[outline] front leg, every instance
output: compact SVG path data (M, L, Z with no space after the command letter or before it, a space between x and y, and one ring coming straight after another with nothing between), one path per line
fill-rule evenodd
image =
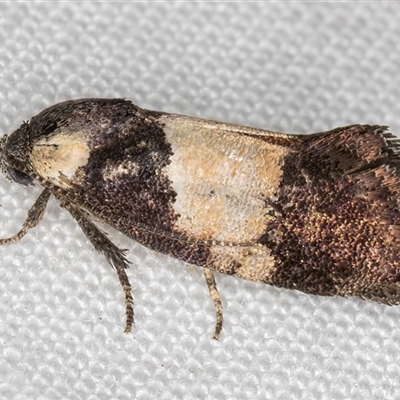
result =
M28 212L28 216L19 232L13 236L9 238L0 239L0 245L5 245L15 243L19 241L29 230L37 226L43 217L45 210L47 204L51 194L50 190L46 188L43 191L32 206Z
M134 319L133 304L133 300L131 292L131 286L125 270L128 266L129 262L126 258L124 254L126 250L121 250L108 239L105 233L100 230L92 221L90 221L82 211L76 208L71 203L65 203L61 205L67 209L80 226L84 233L96 250L104 255L112 267L116 268L119 280L123 288L125 294L126 310L126 322L125 333L130 333Z

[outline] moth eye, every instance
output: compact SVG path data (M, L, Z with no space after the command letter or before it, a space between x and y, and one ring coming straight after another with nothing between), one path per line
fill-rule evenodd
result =
M32 182L34 180L29 176L20 171L13 168L9 167L7 171L8 171L9 176L16 182L25 186L26 186Z

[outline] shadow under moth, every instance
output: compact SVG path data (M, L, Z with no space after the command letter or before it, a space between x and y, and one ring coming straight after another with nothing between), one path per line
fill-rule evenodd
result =
M125 294L126 306L126 332L130 332L133 324L133 300L126 270L128 263L124 253L96 226L96 221L104 222L149 248L202 268L216 309L215 340L219 337L222 326L222 306L213 275L215 271L245 279L319 295L354 296L390 305L400 304L400 207L399 141L383 126L353 125L311 135L289 135L236 125L141 109L125 99L84 99L60 103L43 111L11 134L0 139L0 167L6 177L23 185L37 182L45 188L30 210L21 230L13 237L1 240L0 244L15 243L40 222L51 194L72 215L96 250L103 254L116 271Z

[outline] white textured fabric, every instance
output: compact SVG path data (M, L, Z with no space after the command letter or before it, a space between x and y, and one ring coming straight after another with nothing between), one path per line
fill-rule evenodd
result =
M132 266L128 273L134 290L136 324L132 335L124 335L124 298L115 272L91 246L71 217L52 199L41 224L16 245L0 248L0 399L395 399L400 391L400 307L391 308L354 299L316 297L220 275L215 277L223 300L225 322L220 342L213 341L214 311L201 271L146 249L113 231L110 237L120 246L128 249ZM400 8L394 3L137 3L68 3L0 4L0 134L9 133L44 108L62 100L86 97L126 97L143 107L267 128L290 133L321 131L351 123L390 124L393 133L400 133ZM0 177L0 237L9 236L17 231L41 189L18 186Z

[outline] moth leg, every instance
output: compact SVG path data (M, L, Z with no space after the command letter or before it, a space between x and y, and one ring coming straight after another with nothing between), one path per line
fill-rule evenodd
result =
M0 245L5 245L14 243L18 242L21 238L25 236L28 231L38 225L44 215L45 209L51 194L50 190L46 188L39 196L28 212L28 215L21 229L18 233L13 236L9 238L0 239Z
M209 268L205 267L203 269L210 295L214 302L214 306L216 314L216 322L215 331L213 339L218 340L222 329L223 319L223 309L221 300L220 295L217 288L213 273Z
M78 223L84 233L96 250L105 256L110 265L116 269L119 280L123 288L125 294L126 312L126 322L125 333L130 333L134 321L133 302L131 291L131 286L125 270L128 266L129 262L126 258L124 254L126 250L121 250L109 240L104 232L103 232L79 210L69 204L62 204L71 214Z

